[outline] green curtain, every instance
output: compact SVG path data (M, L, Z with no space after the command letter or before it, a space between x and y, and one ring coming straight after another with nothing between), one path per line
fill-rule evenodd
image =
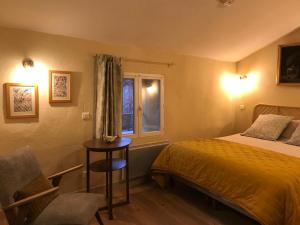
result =
M109 55L96 55L95 72L95 127L95 138L101 138L104 136L114 136L121 135L122 121L122 86L123 74L122 69L121 58Z

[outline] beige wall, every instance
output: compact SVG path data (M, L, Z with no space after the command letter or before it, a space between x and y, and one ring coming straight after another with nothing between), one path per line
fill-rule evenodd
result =
M7 82L20 82L27 78L21 70L21 62L24 57L31 57L35 62L36 79L39 85L40 95L40 115L38 120L27 119L21 120L5 120L2 106L0 110L0 154L5 154L21 146L29 145L33 147L45 173L48 174L84 161L84 154L82 143L92 137L92 120L86 121L81 120L81 114L83 110L92 112L93 82L93 56L97 53L110 53L116 55L146 60L174 62L175 66L169 68L165 66L130 63L125 63L124 68L126 72L158 73L165 74L165 123L166 131L164 137L155 137L151 139L136 140L135 144L156 140L167 139L174 141L186 138L202 136L208 137L224 135L232 132L233 126L234 111L231 98L224 93L220 85L220 78L224 72L235 72L236 64L191 57L168 54L152 50L105 45L96 42L19 30L0 28L0 79L1 87L0 91L1 107L3 103L3 96L2 85ZM69 104L48 105L48 69L72 71L74 80L73 89L73 103ZM84 179L81 172L69 177L64 183L64 190L79 189L83 187ZM103 183L103 176L93 174L93 184ZM94 159L98 157L93 155Z
M300 29L298 29L279 40L267 46L259 51L240 61L237 65L237 72L240 74L246 74L253 71L256 72L259 80L255 91L244 96L236 100L236 131L241 131L247 128L251 122L252 112L255 105L261 103L278 105L289 106L300 106L300 87L281 86L276 84L278 53L278 46L281 45L295 43L300 43ZM240 104L246 104L246 110L242 111L238 109Z

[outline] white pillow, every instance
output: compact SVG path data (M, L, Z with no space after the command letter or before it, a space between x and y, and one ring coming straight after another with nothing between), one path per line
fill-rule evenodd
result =
M261 114L252 125L250 128L249 128L243 133L240 135L251 137L274 141L277 140L283 131L291 121L292 117L278 115L270 114Z

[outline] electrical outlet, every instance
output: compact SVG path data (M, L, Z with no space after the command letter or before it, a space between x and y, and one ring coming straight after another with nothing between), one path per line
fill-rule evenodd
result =
M245 105L243 104L240 105L240 110L245 110Z
M88 112L82 112L82 120L89 120L90 118L90 113Z

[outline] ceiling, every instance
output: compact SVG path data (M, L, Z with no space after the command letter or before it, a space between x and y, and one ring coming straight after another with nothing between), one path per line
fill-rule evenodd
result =
M236 0L231 7L222 7L217 0L107 0L30 0L23 1L17 0L0 0L0 26L10 27L69 36L98 41L105 43L146 48L155 48L174 53L205 57L227 61L237 61L252 53L300 26L300 0Z

